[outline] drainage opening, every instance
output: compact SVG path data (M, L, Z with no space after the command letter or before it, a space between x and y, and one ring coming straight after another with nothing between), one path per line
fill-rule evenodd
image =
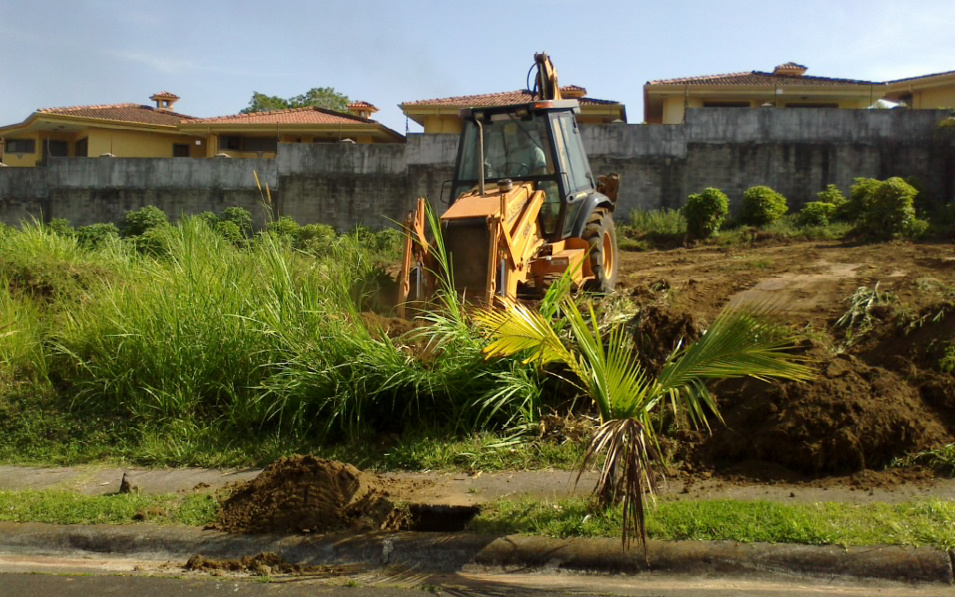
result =
M456 532L464 530L467 525L480 511L479 506L411 504L409 508L410 522L410 530L425 532Z

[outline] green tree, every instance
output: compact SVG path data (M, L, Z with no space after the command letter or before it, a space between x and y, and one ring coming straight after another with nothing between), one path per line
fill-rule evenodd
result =
M268 111L277 111L289 108L288 100L275 96L270 96L256 92L253 93L248 106L239 112L244 114Z
M248 106L239 112L245 114L266 111L273 111L311 106L335 111L343 113L347 112L347 106L350 102L348 97L336 91L331 87L315 87L302 94L286 99L276 96L270 96L254 91Z

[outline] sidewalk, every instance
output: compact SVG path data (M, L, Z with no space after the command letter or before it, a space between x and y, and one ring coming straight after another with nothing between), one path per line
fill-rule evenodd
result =
M510 570L560 570L633 574L650 570L689 574L738 575L777 573L804 576L848 577L952 584L955 554L934 548L862 547L750 544L730 542L650 541L648 568L639 549L623 552L618 539L554 539L530 536L489 537L465 533L352 533L311 536L232 535L216 531L142 524L118 525L52 525L33 523L0 523L0 553L65 556L129 557L182 563L195 554L221 559L237 559L267 551L274 552L288 562L308 564L359 564L372 567L401 566L421 571L444 572L483 567ZM255 478L259 470L168 469L157 470L86 467L64 468L29 468L1 466L0 489L67 489L93 495L117 492L123 476L140 491L159 493L216 489ZM430 504L477 505L484 501L523 494L552 499L588 493L594 481L586 475L575 490L576 474L565 471L535 471L476 475L433 473L402 474L397 476L421 480L421 499ZM665 494L685 499L740 499L834 501L902 501L922 498L955 499L955 480L941 480L931 484L861 489L793 484L728 483L714 480L692 484L672 483Z
M706 478L688 483L672 479L660 491L660 498L709 500L720 499L757 500L787 502L844 502L855 503L878 502L893 503L928 499L955 500L955 479L937 479L930 483L899 482L894 484L848 482L838 483L812 482L802 483L729 481L717 478ZM28 467L0 466L0 490L45 489L64 489L90 495L118 492L124 473L131 485L146 493L174 493L203 487L213 490L250 480L260 473L260 469L208 469L190 468L168 469L118 468L92 466L64 467ZM383 476L421 481L416 497L433 504L474 505L496 499L525 495L536 498L554 499L588 495L596 480L596 473L586 473L576 485L576 471L514 471L471 475L464 473L392 473Z

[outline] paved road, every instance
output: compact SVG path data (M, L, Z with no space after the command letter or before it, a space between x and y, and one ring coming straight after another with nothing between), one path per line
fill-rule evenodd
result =
M932 597L952 594L952 589L925 589L903 586L809 584L804 581L794 582L711 579L658 578L609 581L554 578L508 579L468 579L414 587L365 584L353 581L275 581L267 583L247 580L208 578L42 575L28 573L0 574L0 597L56 596L61 597L106 597L110 596L163 597L186 595L199 597L220 596L312 597L316 596L345 597L420 597L427 594L484 597L510 596L523 597L555 597L589 595L632 597L852 597Z
M765 597L789 596L810 597L923 597L950 596L954 590L949 586L872 582L850 582L780 576L747 579L650 574L631 576L597 576L568 574L508 574L462 573L447 575L427 575L410 572L374 571L330 578L286 577L266 580L242 576L223 577L186 573L176 566L129 560L68 560L49 558L5 558L0 558L0 597L60 596L65 597L107 596L166 597L170 595L295 597L326 596L419 597L424 594L484 597L510 596L525 597L554 597L588 595L605 595L625 597Z

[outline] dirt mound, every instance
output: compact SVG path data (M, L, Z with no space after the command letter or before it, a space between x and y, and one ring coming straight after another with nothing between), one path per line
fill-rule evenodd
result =
M643 306L638 313L628 324L638 351L642 365L654 374L659 373L667 358L677 346L692 343L701 337L701 328L693 314L686 310L655 304Z
M715 425L713 435L697 445L692 458L699 463L715 464L755 460L782 465L794 470L812 474L827 474L851 472L881 467L907 452L935 447L945 442L951 434L934 409L924 401L918 388L895 371L869 365L854 356L842 355L822 362L820 374L814 381L806 383L769 384L753 381L726 383L719 386L720 403L726 426Z
M306 456L295 456L278 460L264 470L256 478L241 486L224 501L215 528L231 532L254 533L325 532L348 529L368 529L399 528L400 516L389 499L389 481L361 471L347 464Z

